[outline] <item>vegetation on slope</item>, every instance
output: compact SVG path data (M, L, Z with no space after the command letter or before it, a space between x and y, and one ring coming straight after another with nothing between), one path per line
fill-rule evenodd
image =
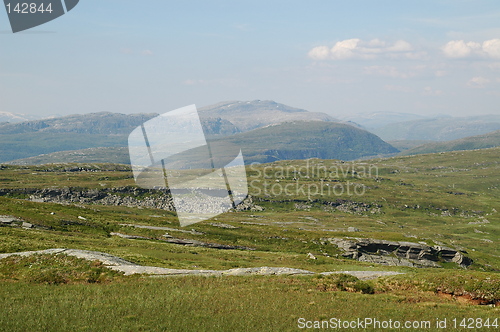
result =
M14 268L11 261L0 260L0 310L10 314L0 316L0 329L12 331L39 330L191 330L247 330L296 330L301 316L307 320L350 319L372 317L382 320L429 320L435 327L436 318L449 320L473 317L491 321L498 316L499 308L490 306L469 306L477 301L497 301L499 294L500 251L496 244L500 235L499 148L373 160L365 162L346 162L314 159L297 161L281 161L247 167L251 194L255 203L265 209L229 212L186 228L179 228L174 212L157 209L75 203L58 204L30 200L29 195L11 195L13 189L67 187L98 190L102 188L135 187L130 168L124 165L78 164L31 166L0 166L0 215L13 217L19 220L0 228L0 253L63 247L103 251L142 265L192 269L225 269L237 267L278 266L301 268L313 271L388 270L406 273L373 281L362 281L346 276L318 277L188 277L172 278L126 277L111 274L105 283L89 283L87 277L95 266L81 261L58 263L45 256L40 266L53 266L52 277L36 284L30 276L29 260L21 260ZM353 237L418 242L462 249L475 261L467 271L454 264L443 264L443 269L385 266L343 258L337 247L321 239ZM171 236L208 242L251 247L256 250L220 250L209 248L184 246L164 242L165 230L134 228L130 224L169 227ZM145 237L132 240L110 235L114 232ZM69 282L49 285L61 272ZM74 263L82 274L70 275L64 274ZM18 227L23 222L34 224L33 228ZM308 258L309 252L317 259Z

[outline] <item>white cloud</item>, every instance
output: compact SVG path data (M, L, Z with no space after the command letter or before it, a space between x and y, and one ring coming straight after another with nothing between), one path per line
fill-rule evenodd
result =
M448 73L446 71L442 70L438 70L435 72L435 76L438 77L443 77L447 75Z
M493 40L484 41L482 47L484 52L493 58L500 58L500 39L491 39Z
M314 60L324 60L328 59L330 55L330 51L329 47L325 46L319 46L314 48L313 48L308 54L309 57Z
M234 87L244 85L242 84L244 83L237 79L227 78L202 79L196 79L188 78L190 79L186 79L181 82L182 85L191 86L206 86L210 85L214 86L218 85L219 86Z
M408 93L412 92L412 90L411 88L398 85L385 85L384 88L385 90L390 91L401 92Z
M488 69L489 68L493 70L500 70L500 62L495 62L497 63L492 63L488 65Z
M387 51L392 52L403 52L412 51L413 48L412 48L411 44L403 40L399 40L393 45L387 48Z
M200 79L187 79L182 82L183 85L195 85L204 84L205 82L204 80Z
M365 74L378 76L382 76L396 78L401 78L405 79L417 76L421 72L427 67L423 66L415 66L411 68L407 68L407 71L403 72L393 66L381 66L376 65L364 67Z
M474 77L466 84L470 87L477 88L484 88L490 81L489 79L482 77Z
M397 58L419 59L426 55L424 52L413 52L413 46L408 42L403 40L399 40L391 44L379 39L374 39L367 42L356 38L343 40L338 42L331 48L325 45L315 47L308 52L308 56L314 60L333 60L356 59L373 59L380 56L384 56L392 59Z
M333 59L347 59L353 57L360 41L360 39L350 39L338 42L331 48L330 53L330 57Z
M134 51L133 49L127 48L123 48L119 51L123 54L134 54L134 55L138 54L146 56L150 56L154 54L151 50L146 50L148 49L138 52Z
M457 40L455 41L451 41L442 47L442 50L445 55L450 58L464 58L472 55L473 49L477 49L481 46L477 43L472 42L466 43L462 40Z
M431 87L428 86L423 89L423 95L430 96L439 96L443 94L444 92L441 90L436 90Z
M492 39L483 42L482 44L474 41L466 42L463 40L458 40L450 41L441 48L445 56L451 58L465 58L473 56L484 56L494 58L500 58L500 39Z

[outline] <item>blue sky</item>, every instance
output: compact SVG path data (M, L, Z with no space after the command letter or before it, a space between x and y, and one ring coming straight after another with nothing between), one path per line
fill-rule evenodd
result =
M425 115L446 114L461 116L500 113L500 3L496 0L372 1L236 1L82 0L71 12L51 22L24 32L12 34L5 11L0 9L0 111L38 115L68 114L107 111L125 113L164 112L193 103L200 107L227 100L271 99L291 106L327 113L339 117L355 113L382 112L405 112Z

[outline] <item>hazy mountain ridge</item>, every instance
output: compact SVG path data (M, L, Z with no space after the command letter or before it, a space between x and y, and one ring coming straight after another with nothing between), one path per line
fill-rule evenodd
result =
M158 115L154 113L136 114L127 115L118 113L102 112L79 115L81 114L48 119L25 121L26 122L2 124L0 126L0 135L28 133L68 133L91 134L99 134L112 135L127 134L142 123Z
M485 134L496 130L500 130L500 115L484 115L482 116L460 117L450 117L434 118L402 122L390 124L371 130L374 133L386 141L401 140L423 140L446 141L472 136Z
M358 113L340 116L337 117L341 120L353 122L369 130L374 129L385 126L390 124L425 119L429 117L420 115L408 113L396 112L373 112L371 113Z
M473 136L445 142L435 142L422 145L408 150L401 153L401 155L412 155L430 153L447 152L463 150L472 150L497 147L500 146L500 130L499 130L482 135Z

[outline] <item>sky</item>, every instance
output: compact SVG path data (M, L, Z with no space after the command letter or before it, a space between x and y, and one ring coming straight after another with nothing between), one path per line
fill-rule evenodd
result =
M71 12L52 21L24 32L12 34L6 12L0 7L0 111L39 116L77 114L106 111L124 113L162 113L191 104L201 107L228 100L271 100L291 106L342 117L360 113L383 112L404 112L430 116L441 115L465 116L483 114L500 114L500 0L340 1L317 0L303 1L254 0L250 1L82 0Z

